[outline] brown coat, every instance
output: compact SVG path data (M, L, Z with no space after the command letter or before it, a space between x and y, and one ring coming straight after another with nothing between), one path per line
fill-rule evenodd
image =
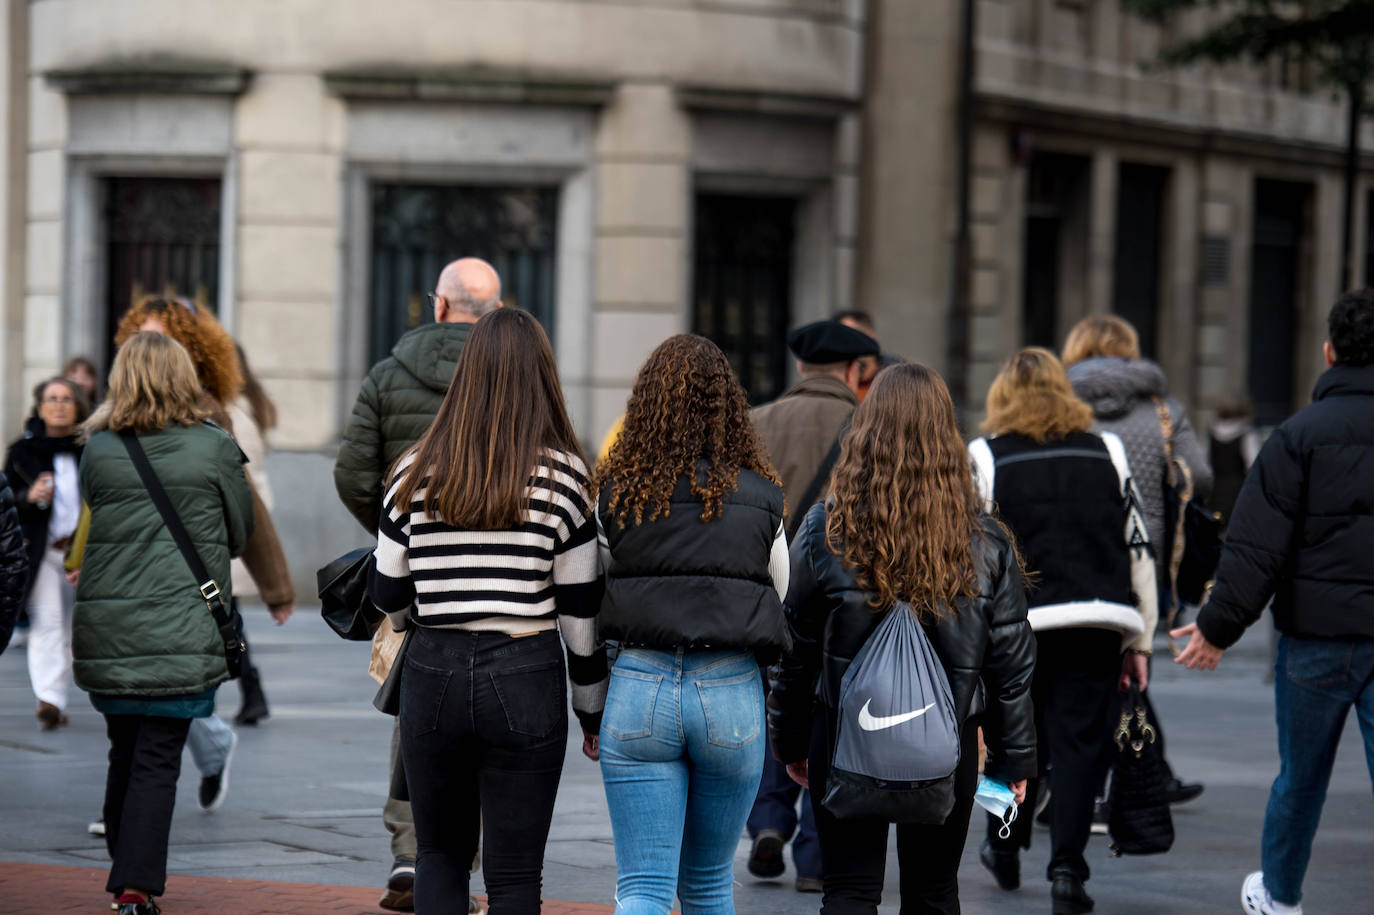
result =
M788 517L801 517L810 506L798 504L834 443L841 429L858 405L858 398L842 380L829 376L813 376L801 380L776 400L750 411L757 431L782 481ZM823 489L817 500L824 496Z

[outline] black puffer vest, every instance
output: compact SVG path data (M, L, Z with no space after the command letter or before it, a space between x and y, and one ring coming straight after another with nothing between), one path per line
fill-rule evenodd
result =
M675 486L668 515L626 529L609 515L610 487L602 488L597 510L611 553L599 623L603 637L622 641L622 645L656 649L752 649L765 664L775 658L788 641L781 603L769 572L770 551L784 514L782 489L750 471L740 471L737 488L725 496L721 516L707 523L701 520L702 501L693 494L686 476Z

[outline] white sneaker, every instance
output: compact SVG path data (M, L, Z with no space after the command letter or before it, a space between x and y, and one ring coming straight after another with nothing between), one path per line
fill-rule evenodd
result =
M102 837L106 835L106 827L103 818L92 822L88 826L88 833L93 836L98 836Z
M1302 915L1302 905L1291 906L1274 901L1264 886L1262 872L1257 871L1248 875L1243 883L1241 898L1243 910L1250 915Z

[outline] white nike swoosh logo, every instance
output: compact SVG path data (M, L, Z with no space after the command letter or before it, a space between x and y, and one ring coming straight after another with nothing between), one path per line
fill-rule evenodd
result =
M858 716L859 727L867 731L871 731L890 728L923 715L934 706L933 702L921 709L897 715L876 717L869 712L870 699L865 703Z

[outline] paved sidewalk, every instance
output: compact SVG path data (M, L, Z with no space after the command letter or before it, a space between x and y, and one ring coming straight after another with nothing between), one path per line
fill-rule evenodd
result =
M166 915L345 915L352 912L373 915L380 911L376 905L378 890L345 886L227 878L172 875L169 879L166 897L158 902ZM98 869L0 862L0 904L5 912L40 913L96 912L104 909L106 870ZM544 915L605 915L613 908L596 904L549 902L543 906Z
M367 646L335 639L307 605L283 628L274 627L262 606L244 608L255 660L261 666L272 714L259 728L241 728L227 801L210 817L196 807L197 772L185 756L169 850L168 915L201 912L382 913L375 905L392 861L379 811L386 791L391 722L369 706L375 686L366 676ZM1181 775L1207 784L1203 797L1174 811L1178 840L1170 855L1112 860L1101 837L1087 849L1098 912L1203 915L1238 913L1240 880L1258 864L1259 832L1269 785L1277 771L1271 687L1262 682L1268 665L1266 633L1258 625L1212 675L1185 673L1157 654L1152 690L1167 732L1170 757ZM0 862L0 915L76 911L109 913L103 882L108 860L102 840L87 834L86 825L100 813L108 748L103 722L83 692L72 690L69 726L50 733L38 731L23 648L0 655ZM580 754L580 742L571 735L542 876L550 915L609 913L615 890L614 849L599 769ZM1340 750L1305 891L1306 910L1325 915L1374 912L1374 834L1370 788L1358 728L1350 721ZM976 861L983 821L975 817L960 873L963 910L968 915L1044 915L1048 910L1048 831L1036 828L1032 849L1023 856L1023 889L1001 893ZM791 865L781 881L757 881L746 872L749 843L742 838L736 854L736 910L743 915L815 915L820 897L795 893ZM896 844L892 842L881 915L898 915ZM217 696L221 715L230 719L239 704L238 687L226 683ZM473 892L485 892L478 873Z

